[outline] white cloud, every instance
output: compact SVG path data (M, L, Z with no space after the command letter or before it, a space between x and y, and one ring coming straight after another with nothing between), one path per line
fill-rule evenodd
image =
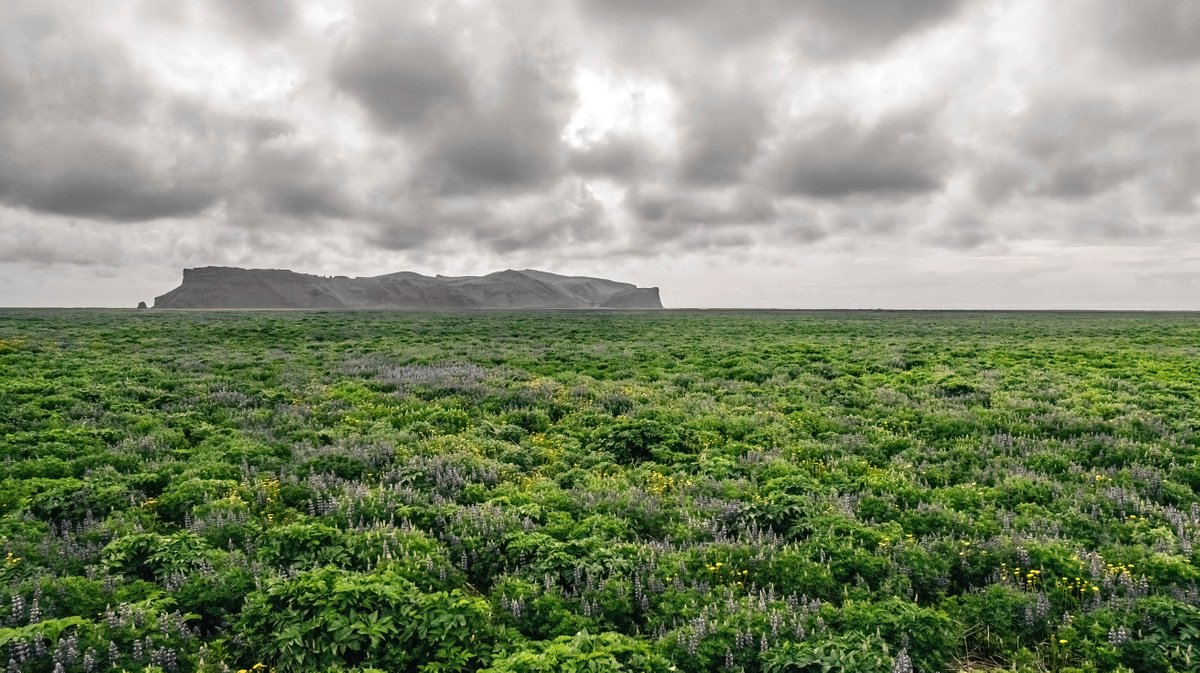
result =
M0 276L7 277L0 304L131 304L169 289L183 265L238 264L356 275L400 270L467 273L522 266L609 276L661 287L669 305L1187 307L1192 302L1200 200L1200 100L1180 93L1200 89L1199 15L1190 0L1147 0L1134 14L1119 0L906 1L890 9L839 1L520 0L498 4L443 0L399 4L374 0L169 3L115 0L101 9L84 0L13 0L0 7Z

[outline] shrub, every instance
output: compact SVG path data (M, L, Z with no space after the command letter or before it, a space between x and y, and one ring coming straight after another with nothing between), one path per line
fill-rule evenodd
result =
M671 669L669 662L653 651L646 642L619 633L605 632L594 635L582 631L573 636L563 636L550 641L539 641L526 644L516 651L497 655L490 668L485 669L483 673L608 673L614 671L626 671L630 673L658 673Z
M763 673L827 673L833 671L844 673L877 673L889 671L894 663L885 642L877 636L862 636L855 633L841 636L828 635L798 643L788 642L779 647L769 650L764 658Z
M592 443L592 448L610 453L620 462L629 463L639 462L654 458L657 450L669 452L681 448L682 442L678 431L664 422L650 419L624 419L600 430Z
M490 608L485 600L466 596L459 591L424 593L405 578L386 568L370 573L357 573L327 567L300 573L294 577L269 580L262 589L251 594L235 624L235 631L246 640L242 655L248 662L259 656L283 671L313 671L338 666L372 666L394 671L422 669L450 672L472 670L488 660L492 643Z

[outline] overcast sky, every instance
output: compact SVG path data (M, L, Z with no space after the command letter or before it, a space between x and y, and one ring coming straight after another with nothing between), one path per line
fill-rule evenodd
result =
M1195 0L483 0L437 2L352 0L6 0L0 3L0 305L133 305L178 286L183 267L218 265L284 268L322 274L371 275L401 270L458 275L521 267L658 285L669 307L1200 308L1200 3Z

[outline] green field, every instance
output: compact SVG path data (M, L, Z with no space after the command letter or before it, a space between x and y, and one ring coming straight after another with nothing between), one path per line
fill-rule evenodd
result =
M546 312L542 313L218 312L3 310L0 319L0 662L9 671L262 671L746 671L1187 671L1200 669L1200 314L777 312Z

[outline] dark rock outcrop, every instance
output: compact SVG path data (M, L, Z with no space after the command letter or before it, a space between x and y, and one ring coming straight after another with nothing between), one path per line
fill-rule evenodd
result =
M182 286L155 298L154 308L291 309L334 308L457 309L493 308L662 308L658 288L639 288L631 284L596 278L565 276L534 270L507 270L482 276L430 277L411 272L401 272L373 277L352 278L344 276L327 277L282 270L245 269L229 267L203 267L184 270Z

